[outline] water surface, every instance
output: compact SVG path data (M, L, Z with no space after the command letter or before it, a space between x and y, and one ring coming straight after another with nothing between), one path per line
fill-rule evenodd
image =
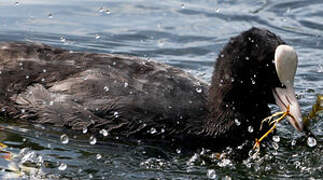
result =
M160 1L138 0L107 0L103 1L91 0L23 0L19 1L3 0L0 3L0 41L28 41L39 42L76 51L87 51L105 53L117 53L134 55L145 58L149 58L184 69L205 80L210 81L214 60L229 38L253 26L266 28L279 35L297 50L299 58L299 65L295 81L296 91L304 114L308 113L318 93L323 93L323 0L288 0L284 1L276 0L185 0L168 0ZM323 178L322 163L323 117L319 116L312 121L311 130L316 136L318 143L316 147L309 147L301 134L297 132L285 121L280 124L277 131L280 141L262 149L262 158L241 162L235 162L229 159L215 160L211 163L205 162L203 157L214 153L202 149L194 153L187 153L180 147L163 147L117 140L113 138L106 138L95 143L89 140L92 135L80 132L75 137L71 132L60 129L50 129L37 125L27 125L5 121L1 122L0 141L9 146L0 153L4 157L9 151L13 156L10 161L0 157L0 178L17 179L63 179L158 179L249 179L279 179L283 178L298 179L319 179ZM69 141L66 145L59 139L64 132L69 136Z

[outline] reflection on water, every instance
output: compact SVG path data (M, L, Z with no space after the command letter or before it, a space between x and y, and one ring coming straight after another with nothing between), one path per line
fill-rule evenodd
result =
M89 0L51 1L30 0L18 1L5 0L0 2L0 41L36 41L77 51L85 51L130 54L146 58L152 58L182 68L208 81L211 75L213 62L218 53L230 37L253 26L264 27L278 34L298 51L299 59L299 66L295 81L296 89L304 114L309 112L317 94L323 92L323 51L323 24L321 20L323 13L323 2L319 0L308 1L302 0L290 0L286 1L272 0L253 1L249 0L222 0L218 1L204 0L189 1L179 0L151 1L146 0L98 1ZM9 147L0 150L0 177L12 179L46 178L51 179L69 178L84 179L148 179L152 178L171 179L198 179L207 178L212 179L261 178L265 177L274 178L318 179L322 177L322 154L323 124L321 115L314 119L310 127L316 136L317 144L313 148L307 145L307 140L289 126L287 122L283 122L279 125L277 135L267 147L262 148L261 156L241 162L236 162L211 151L202 148L195 152L186 152L182 147L164 147L149 145L142 142L128 142L109 137L102 129L101 137L93 137L85 131L74 134L67 130L51 129L41 126L30 126L1 121L0 141Z

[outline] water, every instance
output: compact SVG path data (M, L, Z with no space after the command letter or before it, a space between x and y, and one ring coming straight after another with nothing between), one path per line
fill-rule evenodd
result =
M304 0L262 0L258 1L248 0L189 0L185 1L173 0L156 1L142 0L108 0L104 1L88 0L58 0L54 1L44 0L25 0L21 1L1 0L0 5L0 41L36 41L76 51L84 51L128 54L153 59L181 68L209 82L212 72L212 66L216 57L229 38L253 26L264 27L279 35L297 50L299 58L299 65L295 81L296 91L304 114L309 112L317 94L323 92L323 25L322 21L323 11L323 1L319 0L308 1ZM261 179L265 177L275 179L285 178L300 179L322 179L322 152L323 128L322 115L313 120L310 128L316 136L316 141L308 140L298 133L285 121L279 124L277 135L280 139L272 146L262 147L260 157L239 162L234 162L224 157L220 160L214 158L222 155L202 149L195 152L186 152L182 147L164 147L150 145L140 142L130 142L107 136L102 141L104 130L101 137L93 137L86 129L76 135L67 130L57 129L50 129L40 126L17 124L1 121L0 141L8 146L0 152L0 178L15 179L58 179L62 178L97 179L149 179L153 178L168 179L223 179L252 178ZM66 134L69 140L62 143L60 139L62 134ZM12 155L11 159L6 158L9 151ZM211 159L209 163L205 161L205 156Z

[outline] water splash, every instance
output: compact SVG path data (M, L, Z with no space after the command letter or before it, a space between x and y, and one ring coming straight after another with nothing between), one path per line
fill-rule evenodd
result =
M216 171L213 169L209 169L207 172L207 177L210 179L216 179L217 177Z
M91 136L89 139L89 143L92 145L95 145L97 142L97 140L95 136Z
M58 170L63 171L65 171L67 168L67 164L63 163L60 163L59 167L58 165Z
M65 134L63 134L60 136L60 140L62 144L68 144L69 142L69 137Z
M307 140L307 145L310 147L315 147L317 144L317 140L313 137L308 137Z

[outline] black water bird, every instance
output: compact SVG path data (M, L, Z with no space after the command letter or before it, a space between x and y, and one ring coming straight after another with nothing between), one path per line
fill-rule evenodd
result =
M273 33L264 29L252 28L235 37L231 38L219 55L215 64L211 85L210 85L180 69L156 62L126 55L86 53L74 52L37 43L20 42L0 43L0 102L1 116L20 121L66 127L81 131L86 128L94 133L105 128L110 134L125 137L168 139L177 138L192 144L205 141L210 144L219 142L240 143L247 139L254 139L267 130L259 131L261 120L271 114L268 104L277 104L283 110L290 106L293 117L288 117L291 124L301 132L303 128L300 111L293 87L293 82L297 64L297 56L295 50ZM193 139L198 141L188 141Z

